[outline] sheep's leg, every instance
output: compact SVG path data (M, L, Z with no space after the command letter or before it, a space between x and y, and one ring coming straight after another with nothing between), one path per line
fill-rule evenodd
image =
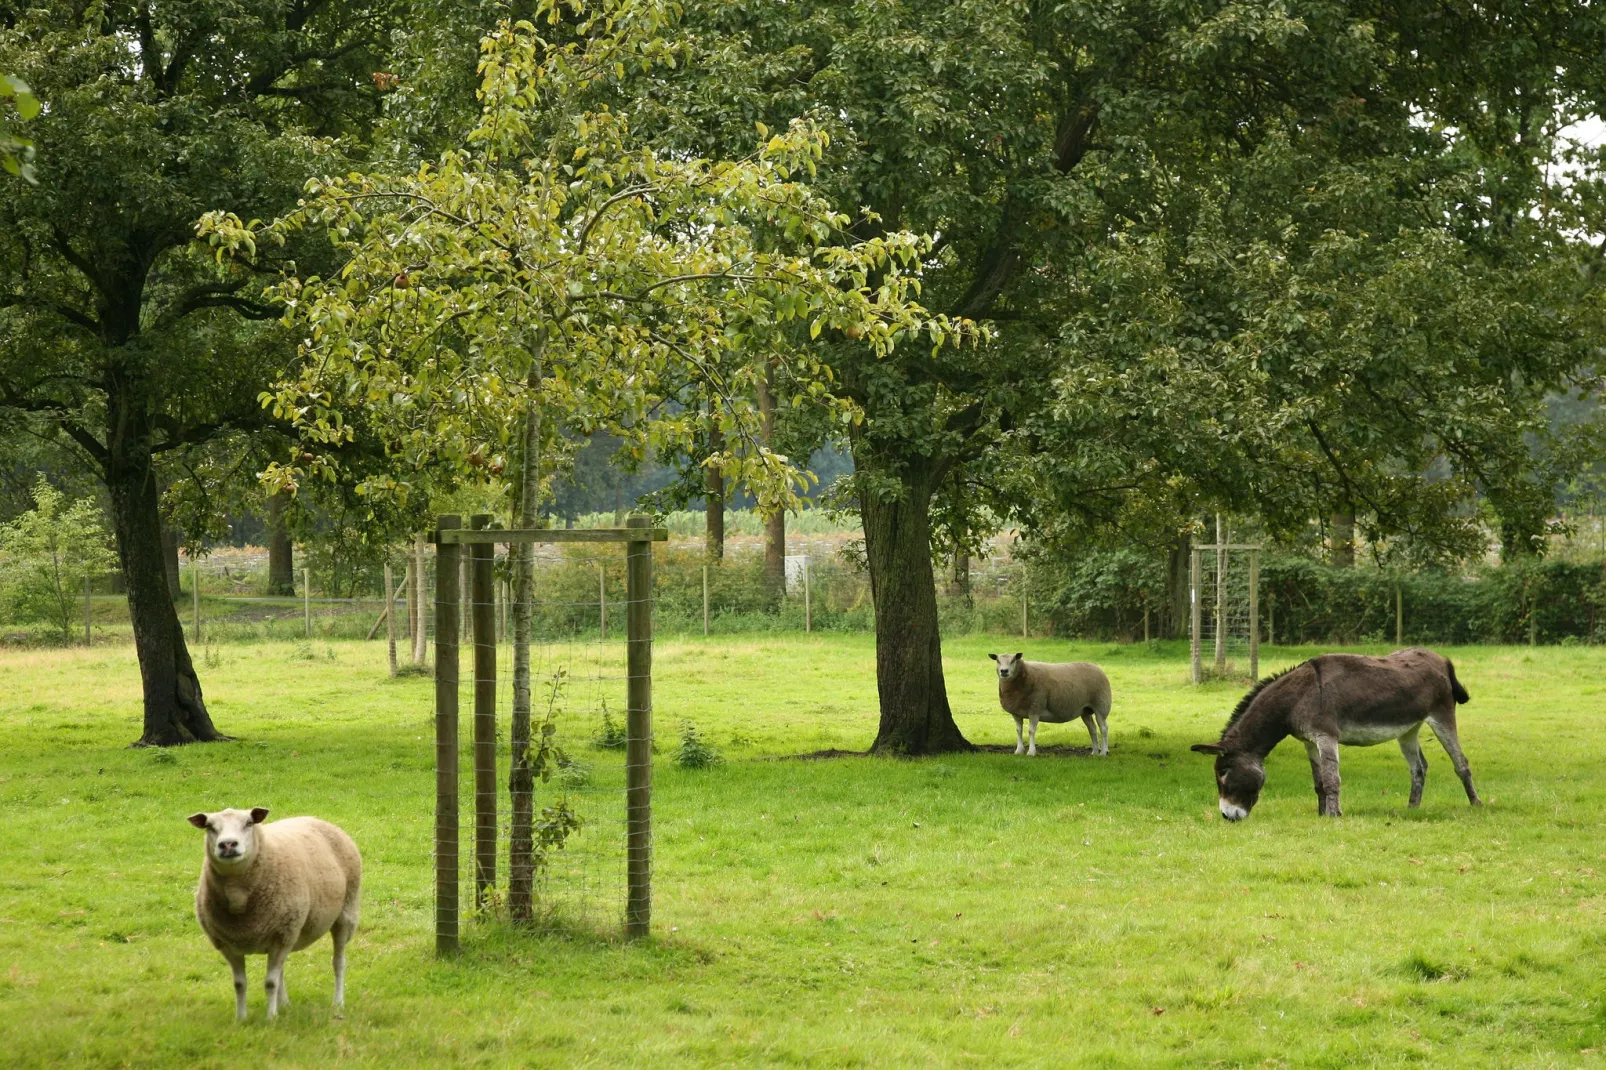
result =
M1096 718L1100 730L1101 740L1099 750L1100 756L1108 756L1109 752L1109 746L1107 720L1107 713L1097 713Z
M285 1009L290 1006L290 999L288 995L288 985L282 969L281 970L278 989L279 991L278 999L280 1008Z
M236 1001L236 1017L238 1022L243 1022L247 1016L247 982L245 960L243 955L223 953L231 968L233 979Z
M1037 752L1035 746L1035 737L1039 721L1039 715L1033 714L1030 719L1029 744L1027 752L1029 756L1035 756Z
M1100 753L1099 742L1099 735L1096 722L1091 713L1084 713L1081 718L1090 736L1090 754L1097 757Z
M269 1019L276 1018L279 1010L279 995L282 985L283 968L289 953L289 946L269 951L265 987Z
M346 963L345 954L346 946L355 930L355 924L342 917L332 926L331 935L333 947L334 992L333 1005L337 1010L343 1008L344 1000L344 984Z
M1014 719L1017 730L1017 746L1014 752L1017 756L1025 752L1024 732L1024 719L1020 717L1015 717Z

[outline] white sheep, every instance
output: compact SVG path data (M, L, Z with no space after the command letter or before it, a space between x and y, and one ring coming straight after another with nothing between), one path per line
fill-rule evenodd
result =
M190 815L188 821L207 832L205 861L195 897L196 915L205 934L232 967L238 1020L246 1019L246 954L265 954L268 958L265 986L268 1018L276 1018L279 1007L290 1006L282 971L288 955L332 933L335 1008L343 1007L346 945L354 934L358 920L362 860L353 839L338 827L316 818L298 817L262 824L269 810L260 807L247 811L231 809Z
M1111 688L1107 675L1096 665L1088 662L1050 663L1025 661L1022 653L989 655L997 664L1000 703L1015 719L1017 730L1017 754L1036 755L1035 736L1039 722L1064 723L1080 717L1090 733L1093 756L1107 756L1109 750L1107 718L1111 705ZM1023 738L1023 723L1030 720L1029 748Z

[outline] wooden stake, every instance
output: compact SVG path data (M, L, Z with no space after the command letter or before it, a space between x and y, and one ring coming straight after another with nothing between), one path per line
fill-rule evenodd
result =
M387 562L384 566L384 589L386 593L386 602L383 614L387 632L388 654L390 675L393 679L398 673L396 631L395 597L397 589L392 587L393 573L391 565Z
M193 622L194 642L201 643L200 585L200 577L198 561L192 557L191 564Z
M702 567L703 620L703 633L705 637L709 634L710 611L709 606L709 569L705 563Z
M459 685L458 612L458 545L438 542L436 583L437 645L435 685L436 705L436 784L435 861L436 891L436 945L438 957L455 954L459 947L459 818L458 689ZM443 515L438 518L439 530L460 528L460 516Z
M483 907L489 890L496 884L497 822L496 723L496 657L493 565L495 548L493 544L479 543L471 546L463 557L469 565L470 585L466 595L471 607L471 626L474 657L474 742L476 849L475 891L477 907ZM471 528L487 528L492 518L484 513L471 517Z
M1191 680L1196 685L1202 683L1201 643L1201 593L1200 589L1202 564L1201 551L1196 546L1190 550L1190 640Z
M1395 641L1396 647L1403 647L1403 597L1401 585L1397 582L1395 586Z
M1216 517L1216 541L1220 548L1216 551L1217 563L1215 581L1215 593L1216 597L1215 610L1214 662L1217 673L1224 673L1226 665L1226 577L1228 552L1225 548L1227 542L1222 515L1218 513Z
M607 619L605 577L605 566L599 563L598 567L599 579L599 617L600 639L605 642L607 635Z
M643 538L627 543L627 770L627 883L626 932L632 939L649 934L651 913L651 772L652 718L651 671L652 655L652 545L649 540L651 517L637 515L629 518L628 527L642 529Z
M1021 625L1021 633L1023 639L1029 636L1028 620L1028 577L1026 565L1022 562L1020 577Z
M303 577L305 636L310 639L312 635L312 622L310 601L311 599L310 568L303 568Z
M92 646L92 617L91 594L91 579L87 574L84 579L84 624L85 646Z

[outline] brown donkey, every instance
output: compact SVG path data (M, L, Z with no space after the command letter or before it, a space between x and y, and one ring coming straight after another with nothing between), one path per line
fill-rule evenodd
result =
M1290 734L1304 743L1309 755L1321 816L1340 816L1339 744L1367 746L1396 739L1411 771L1410 807L1419 806L1428 767L1417 737L1424 720L1449 755L1472 806L1480 804L1456 731L1456 705L1470 700L1448 659L1426 649L1410 648L1382 657L1342 654L1322 655L1260 682L1240 700L1217 744L1195 744L1191 750L1216 756L1215 769L1221 814L1230 821L1242 820L1253 809L1265 780L1264 757Z

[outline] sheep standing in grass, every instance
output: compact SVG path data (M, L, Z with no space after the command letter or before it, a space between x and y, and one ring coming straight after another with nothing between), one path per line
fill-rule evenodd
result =
M265 986L268 1018L290 1004L282 973L287 957L331 932L333 944L334 1007L343 1007L345 949L357 926L361 878L361 857L353 840L342 829L316 818L298 817L263 825L269 810L260 807L247 811L233 809L190 815L189 823L206 831L206 856L195 899L197 917L207 937L233 968L237 1021L246 1019L246 954L265 954L268 958Z
M1064 723L1080 717L1089 732L1094 756L1108 755L1107 718L1111 704L1111 688L1108 678L1098 666L1088 662L1050 663L1026 661L1019 652L1012 654L988 654L997 664L1000 703L1014 717L1017 729L1017 754L1036 755L1035 736L1039 722ZM1030 723L1029 745L1023 737L1023 725L1028 719Z

